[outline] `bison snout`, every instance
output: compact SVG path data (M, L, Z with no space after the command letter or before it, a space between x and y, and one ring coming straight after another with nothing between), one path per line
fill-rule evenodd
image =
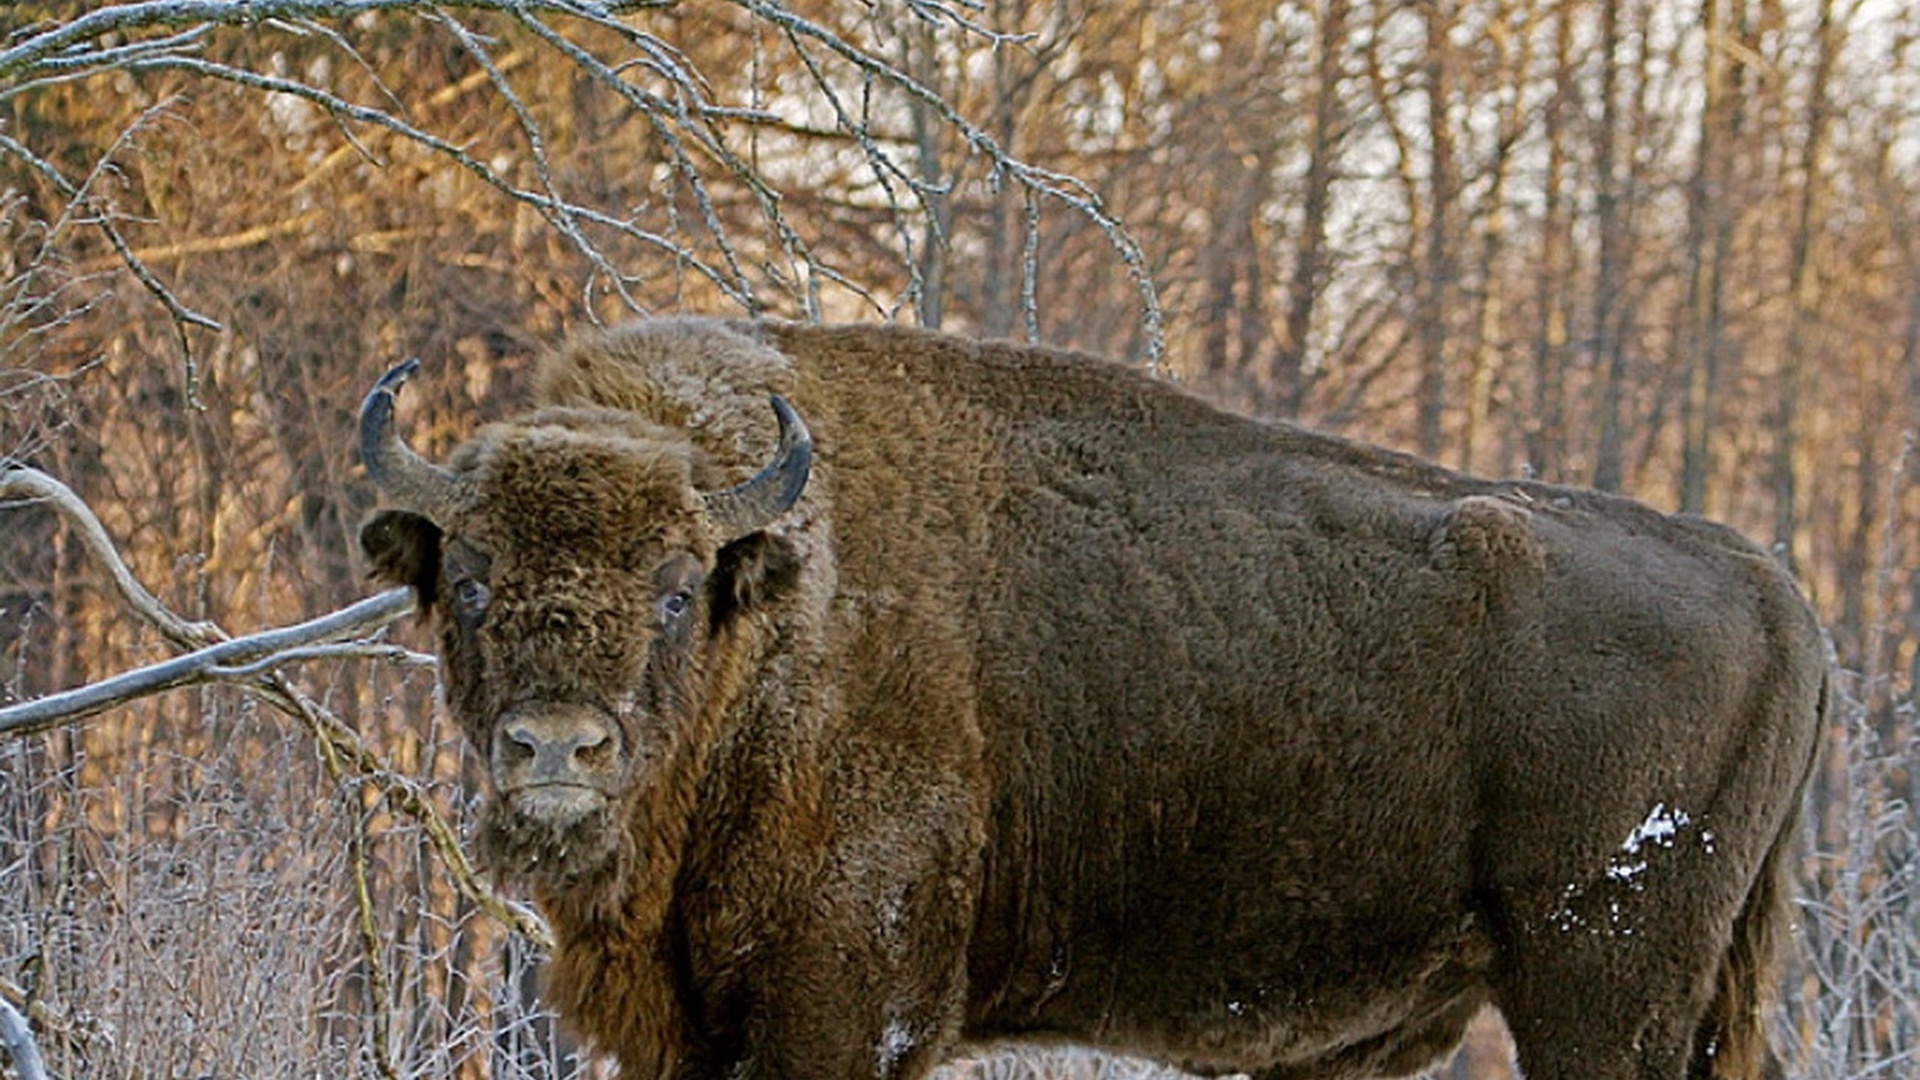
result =
M549 707L512 713L497 727L493 752L493 769L496 786L502 793L549 785L576 786L609 792L619 769L619 736L610 721L596 710L578 706Z

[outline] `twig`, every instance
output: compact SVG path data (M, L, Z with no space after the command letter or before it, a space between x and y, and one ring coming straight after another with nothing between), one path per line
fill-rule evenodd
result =
M351 659L381 660L400 665L418 668L435 668L438 663L438 657L409 650L401 646L365 640L282 649L249 664L208 668L208 673L222 680L237 680L264 673L289 664L314 660Z
M500 896L477 875L450 827L413 778L392 770L339 718L289 684L277 671L258 684L242 684L289 714L302 721L319 742L323 754L331 760L337 755L378 787L393 806L420 824L444 861L459 891L489 916L542 947L551 950L555 943L550 929L534 910Z
M20 1080L46 1080L45 1066L27 1021L11 1004L0 999L0 1044L5 1046Z
M813 39L860 71L893 86L925 106L991 162L996 174L1009 175L1026 188L1054 198L1077 210L1100 228L1134 281L1139 298L1149 369L1157 372L1165 351L1163 311L1142 248L1120 221L1106 211L1097 192L1076 177L1027 163L1011 155L994 137L965 118L950 102L917 80L846 41L837 34L769 0L732 0L737 6L795 36Z
M419 0L149 0L103 7L66 22L0 52L0 78L43 65L55 57L70 57L74 45L108 35L155 26L196 26L202 24L253 25L269 21L295 22L320 18L339 18L380 11L414 12L423 7ZM645 2L598 3L579 0L439 0L442 8L516 12L524 10L547 11L601 19L647 6L664 6L669 0L657 4Z
M23 144L0 133L0 149L18 157L56 189L74 208L91 210L94 214L94 224L119 255L123 263L148 291L166 307L177 323L219 331L223 328L216 320L187 308L142 262L113 222L111 215L95 207L90 192L94 177L120 147L128 135L159 110L155 107L142 116L141 120L122 133L121 140L101 158L94 175L80 185L74 185L55 166L36 155Z
M271 76L197 58L169 55L128 64L134 70L181 70L261 91L286 94L308 100L339 117L387 129L451 161L511 199L529 205L544 215L563 214L597 225L604 226L641 243L655 246L694 267L737 303L750 308L750 300L740 292L738 286L687 249L622 219L592 208L554 199L541 193L520 188L460 146L381 110L357 104L295 80ZM590 244L579 252L597 268L608 267L606 257Z
M256 226L226 235L200 238L154 247L132 249L133 256L149 263L155 263L187 258L191 256L240 250L267 242L282 236L298 234L327 218L328 214L314 209L280 222ZM97 262L81 268L87 270L101 269L101 264Z
M579 230L578 219L556 185L547 150L539 125L484 46L464 25L442 11L435 17L475 61L514 116L528 147L535 170L548 201L542 212L550 226L571 242L576 249L586 255L596 270L609 280L629 310L639 312L645 309L626 287L626 280Z
M134 578L95 514L70 488L42 471L0 458L0 500L22 500L49 504L76 532L89 554L107 569L117 593L144 620L156 627L171 643L184 648L198 648L223 640L225 636L213 623L184 621L170 612Z
M349 851L355 902L358 914L357 925L366 964L365 980L369 992L373 1014L369 1022L376 1066L387 1080L399 1080L390 1043L393 1023L392 992L382 954L373 896L368 879L368 824L357 798L350 812ZM329 753L327 765L338 781L342 764Z
M112 1047L114 1039L97 1018L84 1013L75 1015L7 979L0 978L0 1001L18 1011L24 1012L32 1024L37 1025L41 1033L52 1038L71 1050L85 1053L97 1051L101 1046Z

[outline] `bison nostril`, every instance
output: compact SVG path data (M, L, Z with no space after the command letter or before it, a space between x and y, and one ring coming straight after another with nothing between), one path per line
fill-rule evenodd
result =
M516 723L508 726L502 733L503 737L500 741L499 751L505 760L512 763L523 763L535 757L541 745L541 739L525 725Z
M614 755L614 741L610 735L602 735L599 739L576 747L574 753L575 760L582 766L591 769L601 769L610 764Z

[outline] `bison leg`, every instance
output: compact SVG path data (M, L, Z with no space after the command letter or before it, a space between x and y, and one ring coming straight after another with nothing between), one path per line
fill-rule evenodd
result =
M1646 861L1621 861L1608 877L1531 898L1504 924L1503 962L1495 978L1495 1000L1512 1032L1521 1068L1528 1080L1687 1080L1696 1036L1708 1011L1742 899L1721 881L1686 871L1678 859Z
M876 881L875 852L862 852L855 864L836 866L815 899L788 924L784 940L770 943L750 979L753 1001L743 1027L743 1052L730 1077L752 1076L778 1080L904 1080L925 1075L956 1036L961 1011L965 928L955 916L972 910L970 896L958 895L946 880L919 875Z
M979 876L979 827L971 821L976 799L952 779L914 763L867 755L859 738L842 744L843 761L856 764L830 779L832 819L817 835L822 846L801 853L791 830L777 838L785 870L770 881L764 869L776 857L756 858L751 850L730 872L739 876L728 892L747 910L743 918L712 918L707 924L705 952L713 971L726 973L728 1001L709 1010L716 1044L725 1046L726 1080L908 1080L925 1075L958 1035L964 1004L965 958ZM762 805L760 823L800 819L800 811Z
M1592 969L1606 965L1534 962L1527 974L1514 977L1500 997L1500 1007L1512 1033L1522 1073L1530 1080L1682 1080L1686 1077L1693 1031L1705 1006L1679 985L1635 985L1610 971L1596 978ZM1583 987L1584 994L1568 994L1571 986Z

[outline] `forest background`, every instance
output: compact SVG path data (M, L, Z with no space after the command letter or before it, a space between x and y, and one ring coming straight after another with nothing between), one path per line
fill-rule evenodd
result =
M407 2L403 0L183 0L132 4L14 3L0 10L0 452L65 481L97 514L138 578L186 622L136 616L69 521L43 498L0 505L0 708L216 640L335 610L366 593L352 533L374 501L350 450L359 394L399 357L427 358L406 406L411 441L430 455L524 401L529 357L571 328L642 312L743 310L795 318L888 319L1085 348L1152 369L1232 408L1398 447L1478 472L1593 485L1733 523L1793 565L1830 629L1844 689L1808 821L1800 926L1779 1004L1782 1049L1804 1077L1892 1077L1920 1072L1920 865L1914 706L1920 647L1920 7L1891 0L1028 0ZM469 873L457 852L473 764L433 707L431 664L410 649L384 643L296 656L0 743L0 997L30 1017L58 1076L562 1076L582 1068L538 1004L538 921ZM1007 1055L967 1066L997 1075L1128 1071L1128 1063ZM1509 1076L1497 1024L1486 1024L1442 1076Z

